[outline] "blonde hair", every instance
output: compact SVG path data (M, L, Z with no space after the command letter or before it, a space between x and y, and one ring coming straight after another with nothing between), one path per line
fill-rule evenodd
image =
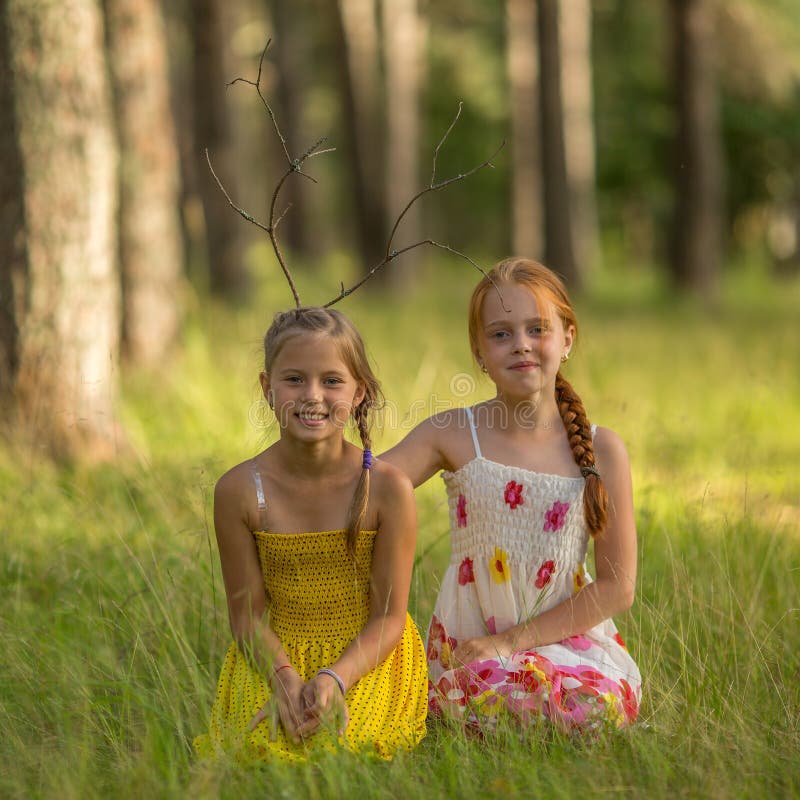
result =
M349 319L336 310L319 307L309 307L277 313L264 337L264 370L269 376L271 367L286 342L294 336L306 333L314 333L330 337L338 348L343 361L357 382L363 386L365 393L364 399L353 410L353 417L364 449L371 449L371 427L370 412L381 406L382 396L380 385L369 363L363 341L358 331ZM368 503L370 483L370 469L363 468L349 508L346 529L346 542L348 551L354 557L358 534L362 527Z
M575 312L563 282L555 273L540 263L528 259L513 257L499 262L477 285L470 300L468 325L471 350L477 361L482 305L489 291L502 291L502 284L517 284L530 290L541 309L547 304L552 305L565 327L574 326L576 338L578 327ZM608 514L608 496L601 477L588 470L596 469L591 427L580 397L559 370L555 383L555 399L567 434L573 457L585 476L583 503L584 516L591 536L597 536L606 528Z

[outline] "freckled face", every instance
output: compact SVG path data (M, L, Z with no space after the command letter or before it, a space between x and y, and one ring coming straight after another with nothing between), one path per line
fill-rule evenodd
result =
M571 349L575 331L571 325L566 330L553 305L544 303L541 309L536 298L527 287L516 284L500 284L501 299L497 292L491 290L485 297L481 311L478 358L501 393L513 397L528 397L554 385L562 356Z
M364 399L364 389L356 380L342 359L336 343L329 337L320 334L304 333L291 337L283 346L274 360L269 375L262 373L261 382L265 395L272 402L282 433L308 441L326 438L335 434L340 435L352 414L352 410Z

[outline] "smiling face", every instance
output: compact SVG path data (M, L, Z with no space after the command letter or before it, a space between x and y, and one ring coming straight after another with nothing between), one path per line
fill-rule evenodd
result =
M488 291L482 301L475 351L475 357L497 386L499 394L511 400L528 399L546 389L554 390L555 380L562 358L571 349L575 331L572 325L565 326L554 305L543 300L539 301L527 286L516 283L502 283L498 285L500 292Z
M270 365L270 372L261 372L261 382L265 396L273 407L283 436L288 436L304 441L316 441L336 435L340 436L354 409L365 399L365 387L355 379L342 358L339 345L332 337L322 333L304 332L293 335L286 339Z

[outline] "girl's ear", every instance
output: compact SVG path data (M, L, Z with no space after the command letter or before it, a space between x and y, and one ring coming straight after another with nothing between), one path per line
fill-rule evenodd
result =
M266 372L262 371L259 375L259 380L262 390L263 396L267 399L270 388L270 381L269 377Z
M363 383L359 383L355 392L353 400L353 409L357 408L364 400L366 396L366 388Z
M576 330L574 325L570 325L565 328L565 350L568 354L572 347L574 342L575 334Z

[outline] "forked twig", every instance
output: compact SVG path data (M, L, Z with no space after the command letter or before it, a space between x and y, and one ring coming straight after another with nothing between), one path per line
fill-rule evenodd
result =
M262 92L260 84L262 75L264 59L271 43L270 38L261 53L256 81L238 77L226 85L231 86L240 82L254 87L269 116L286 158L287 168L278 181L270 202L268 224L263 224L242 208L236 205L213 168L208 150L205 151L209 168L217 184L230 206L246 220L267 233L280 266L292 292L297 310L302 308L298 292L280 248L276 233L279 224L291 208L291 203L276 218L275 211L280 189L293 173L317 183L315 179L301 170L306 160L336 150L332 148L320 149L327 138L321 138L298 157L292 158L285 138L272 108ZM393 225L387 243L383 260L374 266L351 287L346 289L342 282L339 295L322 306L328 308L355 291L387 264L404 253L423 245L427 245L439 248L465 259L488 278L487 272L468 256L446 244L428 238L397 249L393 249L394 238L403 219L414 204L427 193L439 191L474 174L486 167L493 167L493 160L506 144L504 140L488 159L467 171L437 182L436 173L439 152L460 118L463 105L460 101L457 111L452 121L436 146L433 154L431 178L429 184L414 195L402 210ZM505 308L498 286L492 281Z
M505 145L505 139L489 158L469 170L436 183L436 171L439 152L460 118L463 103L459 102L455 116L435 148L432 160L432 172L429 184L414 195L399 214L391 230L383 260L370 269L361 279L348 289L342 288L339 295L323 306L330 307L352 293L388 263L399 255L422 245L434 246L452 253L468 261L490 280L499 295L503 309L507 311L501 292L494 281L489 277L487 272L472 259L454 248L430 239L425 239L399 249L392 249L394 238L401 222L413 205L427 193L439 191L454 183L461 181L487 167L494 167L492 162Z

